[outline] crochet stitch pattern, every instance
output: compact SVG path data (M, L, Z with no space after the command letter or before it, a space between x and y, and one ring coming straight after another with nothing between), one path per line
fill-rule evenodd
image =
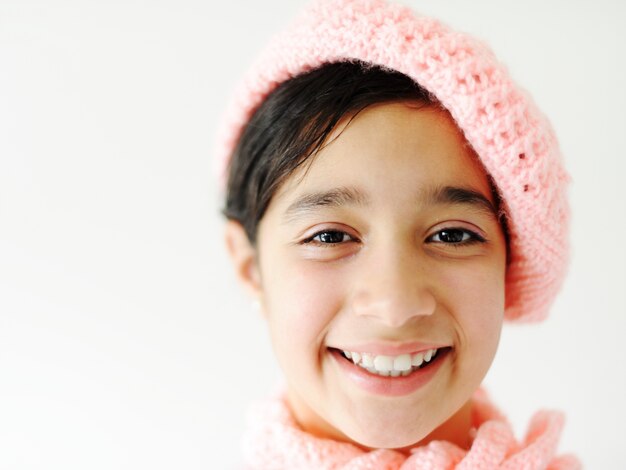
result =
M570 178L563 166L558 143L551 125L526 92L513 83L506 69L483 42L465 33L454 31L435 19L418 15L407 7L378 0L320 0L310 5L286 30L275 37L253 65L236 92L219 135L217 162L220 179L224 180L230 157L243 128L260 103L283 81L328 62L356 60L389 68L406 74L435 96L451 115L496 185L503 203L509 234L509 263L506 276L506 320L521 322L544 320L564 279L569 253L568 227L569 213L566 191Z
M563 414L552 411L540 411L533 416L524 440L519 443L515 438L510 425L504 416L490 401L485 391L479 388L472 397L472 421L475 435L470 449L465 450L447 441L434 441L411 449L410 457L391 449L363 450L349 443L316 437L302 430L293 417L286 403L284 391L276 391L274 395L256 404L249 410L247 431L244 437L244 452L247 468L251 470L287 469L310 470L530 470L579 470L581 466L579 460L570 455L555 455L560 433L563 425Z

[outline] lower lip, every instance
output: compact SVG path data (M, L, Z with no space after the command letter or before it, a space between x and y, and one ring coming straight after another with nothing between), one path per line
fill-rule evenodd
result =
M445 350L439 350L434 360L426 366L420 369L413 371L409 376L386 377L373 374L349 361L344 357L340 351L332 349L329 352L346 376L362 389L373 394L387 396L402 396L407 395L417 390L428 383L447 359L450 349L446 348Z

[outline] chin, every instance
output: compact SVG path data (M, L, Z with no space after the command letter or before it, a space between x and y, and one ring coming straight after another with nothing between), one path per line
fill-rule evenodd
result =
M363 448L372 449L399 449L415 445L426 438L438 424L433 417L413 403L408 410L406 406L400 407L394 403L389 402L384 406L376 406L372 402L369 407L362 404L354 409L338 411L338 419L331 425L348 440Z

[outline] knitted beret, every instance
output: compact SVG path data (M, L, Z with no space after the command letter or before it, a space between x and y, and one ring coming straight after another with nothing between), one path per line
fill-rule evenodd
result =
M247 121L269 93L285 80L329 62L358 60L396 70L410 77L435 96L451 115L493 179L502 200L510 234L509 259L506 276L506 319L512 321L535 321L544 319L564 278L569 250L568 228L569 210L566 194L569 177L563 166L557 140L549 123L528 95L512 81L506 69L484 43L464 33L454 31L434 19L419 15L407 7L378 0L318 0L313 3L285 30L274 38L252 66L237 90L222 125L218 140L218 169L224 182L229 159Z

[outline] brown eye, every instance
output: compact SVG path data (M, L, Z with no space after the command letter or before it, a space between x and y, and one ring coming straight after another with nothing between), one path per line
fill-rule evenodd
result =
M334 244L341 243L350 239L350 236L343 232L330 230L332 231L327 231L319 232L310 239L323 244Z
M432 242L455 245L461 245L485 241L483 238L474 232L465 229L455 228L451 228L447 229L444 229L437 232L428 240Z
M436 234L439 238L439 240L445 243L460 243L470 238L467 232L457 229L452 229L448 230L443 230Z

